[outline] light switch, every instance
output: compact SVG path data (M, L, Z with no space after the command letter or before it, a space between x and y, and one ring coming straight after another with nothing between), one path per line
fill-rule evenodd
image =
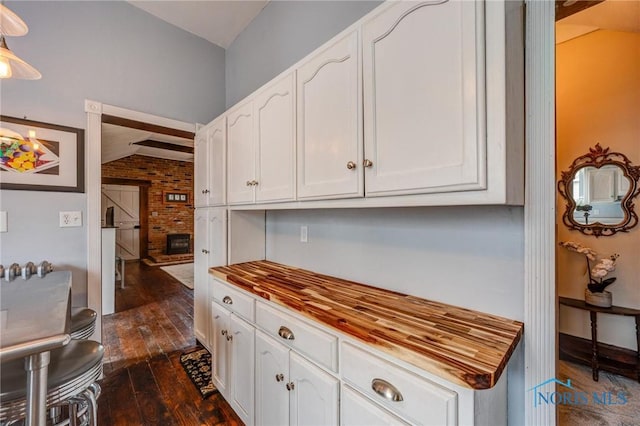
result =
M308 243L308 228L306 225L302 225L300 229L300 242L306 243L307 241Z
M8 232L8 215L7 211L0 211L0 233L3 233Z

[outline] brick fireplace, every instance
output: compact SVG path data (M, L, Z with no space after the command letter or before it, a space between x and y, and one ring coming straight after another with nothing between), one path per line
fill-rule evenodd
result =
M191 253L191 234L166 234L167 241L166 242L166 255L179 254L187 254Z

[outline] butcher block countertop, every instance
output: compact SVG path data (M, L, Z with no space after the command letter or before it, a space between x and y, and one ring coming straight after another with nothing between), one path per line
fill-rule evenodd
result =
M359 340L395 357L449 381L473 389L487 389L495 385L523 334L523 326L521 322L377 288L268 261L255 261L209 269L214 276L255 295L290 309Z

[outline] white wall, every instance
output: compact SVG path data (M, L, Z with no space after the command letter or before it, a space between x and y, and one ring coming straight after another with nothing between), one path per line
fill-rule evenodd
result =
M380 4L380 1L276 1L272 0L226 50L226 106L230 107L286 69Z
M520 320L524 319L524 221L522 208L465 206L448 208L414 208L339 210L268 211L267 216L267 259L373 285ZM375 7L375 2L275 2L270 3L238 37L226 52L227 106L231 106L271 79ZM509 422L515 425L524 423L524 367L523 344L513 356L509 369ZM305 244L299 242L300 225L308 225L309 242Z
M207 122L224 111L224 49L168 24L124 2L9 1L5 4L19 15L31 29L26 36L6 39L10 48L42 73L43 78L37 81L3 80L0 87L0 112L5 115L81 128L85 127L84 99L90 99L130 109L189 122ZM79 210L86 214L86 196L82 194L2 190L0 194L0 209L9 213L9 232L0 234L0 264L19 263L48 259L59 269L73 270L74 305L86 304L86 228L58 228L58 211Z

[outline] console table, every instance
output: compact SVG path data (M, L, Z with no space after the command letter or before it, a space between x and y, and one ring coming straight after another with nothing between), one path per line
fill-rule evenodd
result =
M559 297L559 304L583 310L589 311L591 323L591 332L592 354L591 363L593 380L598 382L599 376L597 329L597 313L602 313L614 315L629 316L635 317L637 348L637 359L635 369L637 379L640 383L640 310L636 309L614 306L607 308L589 305L583 300L574 299L565 297Z

